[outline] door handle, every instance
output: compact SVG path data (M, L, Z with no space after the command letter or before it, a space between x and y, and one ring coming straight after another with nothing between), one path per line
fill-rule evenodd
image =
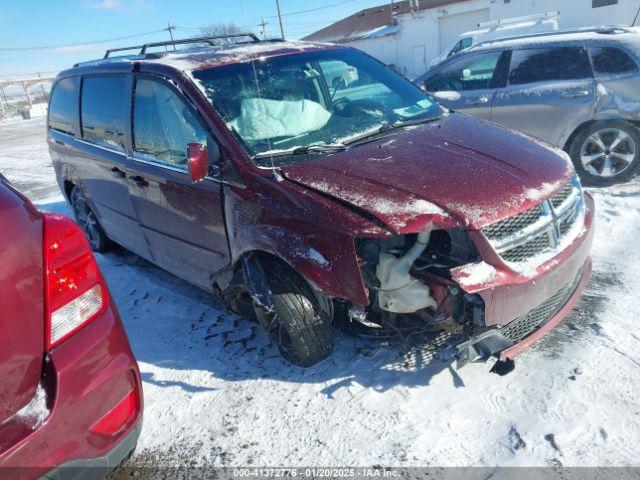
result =
M126 177L126 173L122 170L116 167L112 167L111 171L114 177L122 179Z
M138 175L131 177L129 177L129 180L137 186L141 188L147 187L149 184L147 180L142 177Z
M581 90L577 91L570 91L561 93L561 96L565 98L576 98L585 97L590 95L590 91L588 90Z
M465 103L469 105L478 105L485 104L489 102L489 98L485 96L481 96L483 97L479 97L465 100Z

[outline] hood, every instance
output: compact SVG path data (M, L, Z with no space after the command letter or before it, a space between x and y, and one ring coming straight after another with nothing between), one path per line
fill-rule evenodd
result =
M408 128L390 136L331 155L317 157L312 160L284 167L282 171L284 177L355 207L373 216L397 232L419 231L428 221L441 228L454 225L477 229L521 212L550 197L562 188L574 173L571 163L561 151L543 142L502 127L459 114L450 114L435 122Z

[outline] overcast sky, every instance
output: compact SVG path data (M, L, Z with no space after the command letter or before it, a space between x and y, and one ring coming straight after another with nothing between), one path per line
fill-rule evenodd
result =
M61 70L77 62L102 56L106 48L131 45L168 39L168 32L158 32L170 22L177 27L174 34L178 39L197 35L200 26L216 22L231 22L257 33L261 15L266 17L268 34L273 37L280 35L274 0L20 0L0 0L0 78L19 75L24 76ZM361 9L385 3L385 0L280 0L287 38L299 38ZM29 47L43 47L60 46L61 47L33 50L14 50ZM68 46L69 44L95 42L88 45ZM318 9L312 12L295 13L312 9Z

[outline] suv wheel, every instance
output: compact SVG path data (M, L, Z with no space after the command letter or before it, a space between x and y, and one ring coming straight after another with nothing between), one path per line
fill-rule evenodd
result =
M77 223L83 231L92 250L96 252L103 252L109 250L112 245L98 221L96 216L89 206L86 199L78 187L73 186L70 195L70 202Z
M264 269L268 274L267 282L270 290L270 297L273 307L269 309L256 303L254 305L257 319L262 324L272 341L276 343L282 356L289 362L304 367L312 366L329 356L333 350L333 338L330 321L322 311L313 292L304 279L294 271L278 262L267 260L264 264Z
M576 169L583 182L587 185L596 186L608 186L618 183L628 181L637 174L640 167L640 135L637 128L633 124L620 120L596 122L579 133L572 143L570 150L570 154Z

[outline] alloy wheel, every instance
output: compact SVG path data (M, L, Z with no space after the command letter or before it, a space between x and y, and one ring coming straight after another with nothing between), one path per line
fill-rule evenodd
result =
M92 249L95 250L99 248L100 242L100 238L99 225L97 219L92 211L87 204L85 198L77 188L74 188L71 195L71 204L77 223L83 231Z
M595 132L588 137L583 144L580 153L580 160L586 171L594 175L602 177L614 177L627 170L634 160L636 155L636 143L632 137L622 129L614 128L606 128Z

